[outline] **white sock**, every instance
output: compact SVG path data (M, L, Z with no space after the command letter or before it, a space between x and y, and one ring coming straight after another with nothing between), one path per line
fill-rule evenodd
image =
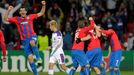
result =
M69 74L71 70L72 69L67 68L66 71L67 74Z
M54 71L55 70L51 69L48 71L48 75L54 75Z

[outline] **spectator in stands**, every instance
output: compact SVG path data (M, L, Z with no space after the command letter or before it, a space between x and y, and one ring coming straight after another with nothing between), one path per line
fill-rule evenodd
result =
M121 43L124 43L123 30L124 24L123 20L121 16L121 13L120 12L116 12L115 18L116 20L115 26L114 27L115 29L119 39L120 39Z
M77 8L76 7L76 3L74 1L71 5L70 11L69 14L73 19L73 20L77 21L78 19L79 14Z
M49 8L47 13L49 21L50 20L56 20L59 24L58 25L61 25L62 19L64 18L64 14L62 10L57 3L53 3L52 5L53 6ZM59 26L59 27L60 27L61 26Z
M43 30L40 30L39 32L38 39L38 43L39 49L40 51L47 50L48 46L49 46L49 42L48 37L46 34Z
M72 46L72 41L73 41L72 37L72 33L70 25L70 22L67 22L66 25L65 32L63 32L64 37L63 40L63 49L66 50L71 50Z

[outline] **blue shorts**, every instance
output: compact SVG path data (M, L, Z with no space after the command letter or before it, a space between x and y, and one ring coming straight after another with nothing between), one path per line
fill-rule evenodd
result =
M86 56L85 52L82 50L72 50L72 57L73 65L74 67L78 67L80 63L80 66L85 66L89 63Z
M100 67L100 65L102 61L102 55L101 48L96 48L92 50L88 50L86 54L86 56L88 59L89 63L91 67Z
M122 50L118 50L116 51L112 51L110 55L109 67L119 67L120 65L122 54Z
M24 46L24 51L26 56L29 56L30 54L34 54L33 53L30 43L31 40L35 40L35 43L37 43L37 36L34 36L25 40L23 40L21 41L23 46Z

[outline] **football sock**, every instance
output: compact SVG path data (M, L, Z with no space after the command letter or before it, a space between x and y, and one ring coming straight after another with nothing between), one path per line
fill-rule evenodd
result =
M118 69L119 70L115 70L115 74L118 75L120 75L120 70Z
M34 47L33 45L32 50L33 51L35 55L37 60L40 60L40 57L38 49L35 45Z
M90 71L89 67L86 66L84 69L84 71L85 75L90 75Z
M82 69L80 72L80 75L85 75L85 73Z
M48 75L54 75L54 71L55 70L51 69L48 71Z
M110 75L114 75L114 70L112 69L109 70L110 74Z
M105 72L105 67L101 67L101 75L106 75Z
M33 61L30 65L32 70L34 74L34 75L38 75L37 69L35 63Z
M70 75L74 75L76 70L75 69L71 69L70 73L68 74Z

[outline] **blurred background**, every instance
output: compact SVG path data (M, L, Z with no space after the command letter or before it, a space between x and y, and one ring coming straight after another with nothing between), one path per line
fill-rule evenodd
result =
M45 0L46 2L46 10L45 14L34 21L34 29L38 36L38 47L40 51L45 51L47 47L51 45L51 36L52 32L49 29L48 22L53 19L57 21L59 26L58 26L61 31L62 31L63 35L64 46L63 47L64 50L67 51L71 50L72 45L74 38L73 40L75 30L77 29L77 24L79 20L85 20L85 25L87 25L89 24L88 17L90 16L94 17L96 24L101 26L103 29L107 29L111 28L115 30L121 43L122 47L123 51L124 50L124 55L131 55L131 56L127 58L132 58L127 61L128 63L131 59L131 70L133 70L134 66L133 58L134 54L133 55L134 47L134 0ZM20 41L19 35L15 25L13 24L9 24L8 22L4 22L3 19L3 15L4 13L7 9L9 5L13 5L14 7L13 11L12 12L9 16L19 16L18 9L22 6L26 7L28 14L33 13L38 13L41 9L41 0L0 0L0 29L3 30L3 34L4 32L6 46L8 51L19 51L23 50L23 47ZM104 52L110 49L107 41L103 40L102 39L101 46L102 44L102 49ZM127 51L128 53L129 54L125 54Z
M59 27L63 34L64 38L64 49L66 50L70 50L72 46L73 39L74 33L77 28L77 22L82 19L85 20L85 24L88 25L88 18L89 16L93 16L95 20L97 25L100 25L103 29L107 29L111 28L115 30L119 38L122 45L122 48L127 51L134 50L134 5L134 1L132 0L46 0L47 5L46 6L46 11L44 16L39 18L38 19L34 21L34 29L38 36L39 37L38 41L39 43L38 44L39 50L45 50L47 46L49 46L51 42L51 33L52 33L49 29L48 25L48 21L52 20L52 19L56 20L59 24ZM28 14L31 13L38 13L41 9L41 0L1 0L0 3L0 26L4 33L7 47L7 49L18 50L22 50L20 49L24 47L21 46L19 35L15 25L14 24L10 24L6 22L4 22L2 18L4 13L9 5L13 5L14 7L13 12L9 15L12 16L19 16L19 15L18 11L19 7L23 6L27 8ZM104 41L101 43L103 51L108 49L108 43ZM21 4L23 5L18 5Z

